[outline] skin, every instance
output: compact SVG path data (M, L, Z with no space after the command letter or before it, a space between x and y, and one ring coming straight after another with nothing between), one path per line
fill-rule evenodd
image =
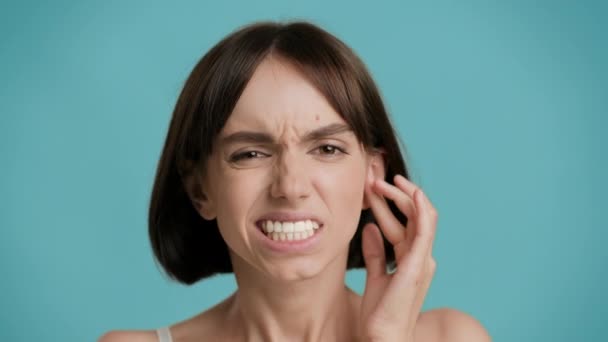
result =
M193 189L192 201L205 219L217 219L221 234L229 247L238 289L233 295L207 311L170 327L174 341L220 340L245 341L489 341L489 337L481 325L470 316L452 309L439 309L421 313L422 305L436 267L432 252L438 213L421 190L403 177L397 176L392 185L384 181L384 163L381 155L367 153L350 129L305 140L309 132L332 125L345 125L344 121L314 87L287 62L270 57L260 64L219 136L202 177L187 182L200 189ZM277 255L262 244L256 222L262 215L278 211L313 213L324 225L321 237L315 247L304 252ZM349 242L355 233L361 209L372 208L380 226L369 224L363 230L363 253L368 266L365 292L362 297L344 285ZM157 341L154 331L121 331L107 333L99 341ZM394 247L398 268L393 274L386 274L381 234L385 235ZM403 227L388 209L387 200L393 201L408 218L408 227ZM249 131L267 134L269 141L234 139L234 133Z

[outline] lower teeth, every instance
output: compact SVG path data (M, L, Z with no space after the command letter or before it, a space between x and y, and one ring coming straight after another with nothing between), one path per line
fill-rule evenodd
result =
M306 239L314 234L312 231L305 231L303 232L299 232L295 233L291 232L287 233L278 232L268 233L266 234L268 238L269 238L276 241L296 241Z

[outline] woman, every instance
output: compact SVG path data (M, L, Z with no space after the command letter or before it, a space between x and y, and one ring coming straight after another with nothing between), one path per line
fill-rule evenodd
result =
M378 91L364 65L344 43L318 27L304 22L285 23L257 23L240 29L219 42L198 63L187 80L175 108L155 180L150 209L149 232L156 258L171 277L187 285L217 273L234 272L239 289L234 294L210 309L184 321L156 331L114 331L103 335L102 341L490 341L486 331L474 318L450 308L419 312L436 267L431 253L438 213L421 190L411 183L393 130ZM344 283L346 269L366 267L367 278L363 297L352 291Z

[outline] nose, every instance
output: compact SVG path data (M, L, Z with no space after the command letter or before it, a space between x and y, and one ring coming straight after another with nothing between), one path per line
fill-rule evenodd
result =
M310 179L305 167L305 162L298 159L295 155L286 152L281 154L274 168L273 178L270 192L272 197L276 199L282 199L292 203L295 203L309 196L311 190Z

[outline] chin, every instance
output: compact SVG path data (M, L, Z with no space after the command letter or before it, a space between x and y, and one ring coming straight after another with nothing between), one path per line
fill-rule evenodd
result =
M321 263L309 259L307 260L288 260L274 265L268 269L268 274L277 281L282 282L291 282L312 279L321 274L324 268Z

